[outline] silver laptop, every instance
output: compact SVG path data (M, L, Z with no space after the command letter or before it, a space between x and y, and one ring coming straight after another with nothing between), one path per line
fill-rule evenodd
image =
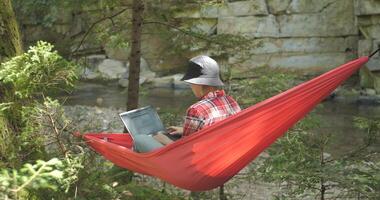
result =
M146 135L153 136L159 132L165 135L171 139L176 140L180 138L180 135L174 135L168 134L166 129L163 124L156 110L151 106L141 108L121 113L119 115L129 133L131 134L132 138L137 135L142 135L140 134Z

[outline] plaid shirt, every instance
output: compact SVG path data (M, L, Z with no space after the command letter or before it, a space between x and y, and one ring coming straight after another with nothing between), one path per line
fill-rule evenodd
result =
M216 90L218 91L210 92L203 97L202 97L200 101L194 104L188 108L187 113L185 117L183 128L183 136L187 136L201 129L214 123L222 120L240 111L241 110L237 102L231 97L225 94L224 90Z

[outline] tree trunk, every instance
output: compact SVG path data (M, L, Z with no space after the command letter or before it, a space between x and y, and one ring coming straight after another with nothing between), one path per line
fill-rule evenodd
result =
M323 177L324 173L322 173L322 177L320 179L320 200L325 200L325 196L326 190L325 181ZM323 170L325 165L324 150L324 145L323 141L325 140L322 140L320 146L321 144L320 149L320 161L321 169Z
M139 93L139 80L140 68L141 46L141 37L143 17L144 8L144 4L142 0L133 0L132 11L132 25L131 42L132 44L131 49L131 53L129 59L130 66L129 71L128 97L127 102L127 110L135 109L138 107Z
M23 52L21 39L15 15L13 11L11 0L0 0L0 62L20 54ZM14 142L16 129L14 119L17 114L13 115L11 111L7 111L10 113L1 113L4 115L0 115L0 167L8 165L9 166L14 167L18 165L20 160L17 157L17 146ZM11 86L3 84L0 78L0 103L9 102L9 99L13 99L8 95L12 96L13 92L13 88Z
M219 187L219 200L227 200L227 196L225 194L224 189L224 185L223 185Z
M12 57L21 54L23 50L22 49L22 44L20 35L17 23L14 12L13 11L11 0L0 0L0 61L4 60L3 59Z

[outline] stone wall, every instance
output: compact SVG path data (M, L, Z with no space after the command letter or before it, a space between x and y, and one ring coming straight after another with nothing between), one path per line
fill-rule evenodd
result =
M360 55L367 55L380 45L380 0L249 0L241 1L231 0L222 5L202 5L187 3L184 9L175 13L174 17L195 31L200 31L209 35L217 35L230 34L244 36L252 38L261 45L250 49L248 59L241 55L244 50L225 54L221 58L218 54L218 60L235 69L249 69L260 66L280 67L293 69L316 68L327 69L335 67ZM143 50L143 56L148 67L159 74L174 73L183 70L188 58L197 54L204 53L213 56L217 55L213 50L199 44L203 48L196 48L197 44L192 47L171 54L165 55L177 41L173 38L159 34L144 35ZM76 16L68 15L48 30L23 20L24 34L30 42L41 38L55 43L59 48L75 41L69 38L61 39L68 33L77 37L76 41L81 38L80 33L84 33L90 20L83 16ZM121 61L127 63L129 49L115 49L105 48L105 55L97 56ZM368 66L373 68L380 67L379 59L372 59ZM151 27L147 32L151 33L155 32L155 27ZM91 48L91 43L85 44Z
M359 31L360 37L358 42L359 46L358 53L359 56L368 55L375 50L380 48L380 1L376 0L355 0L355 13L357 17L357 24ZM361 81L361 86L367 88L373 88L375 91L368 93L380 93L380 78L379 74L380 68L380 57L377 53L366 65L367 68L361 69L360 73Z
M355 13L357 17L358 27L361 36L359 40L359 55L368 55L376 49L380 48L380 1L376 0L355 0ZM369 69L374 70L380 70L380 56L375 56L367 65Z
M199 13L190 15L186 14L181 17L202 18L212 18L216 19L217 27L217 34L233 34L256 38L256 40L260 42L261 46L250 49L251 57L243 62L239 60L240 54L229 55L228 63L245 68L261 66L292 68L331 68L341 64L355 57L357 53L359 36L358 28L356 24L355 5L353 0L251 0L249 1L238 1L228 2L225 6L219 7L200 9Z

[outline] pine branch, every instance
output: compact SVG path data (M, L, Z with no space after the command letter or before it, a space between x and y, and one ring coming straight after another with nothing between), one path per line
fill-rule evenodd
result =
M123 13L127 10L131 8L125 8L121 10L112 15L104 17L94 22L86 32L82 39L81 40L77 47L71 54L71 55L76 53L83 44L87 37L95 26L100 23L106 20L111 20L111 22L113 18L118 16L119 15Z

